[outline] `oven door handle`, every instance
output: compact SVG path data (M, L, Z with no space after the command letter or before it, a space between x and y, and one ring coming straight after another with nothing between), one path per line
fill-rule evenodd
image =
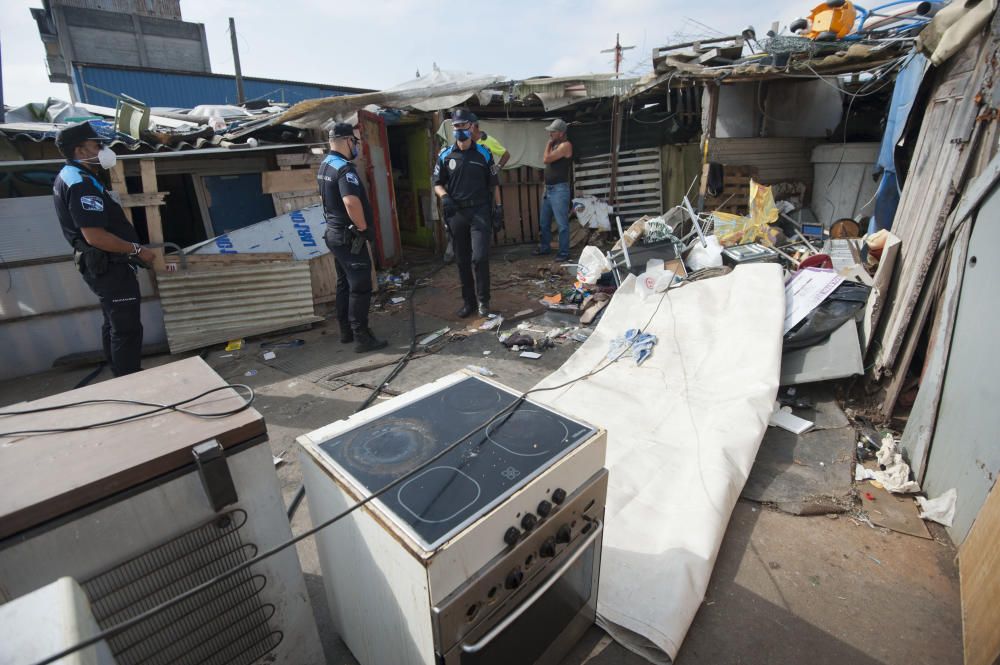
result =
M480 641L470 645L462 645L462 651L469 654L475 654L482 650L494 639L505 630L546 593L569 569L596 540L602 533L604 526L602 520L593 520L596 527L570 557L537 589L499 624L484 636Z

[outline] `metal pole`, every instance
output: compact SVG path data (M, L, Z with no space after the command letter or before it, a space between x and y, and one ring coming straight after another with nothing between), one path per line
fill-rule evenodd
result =
M238 104L243 105L245 101L243 82L240 63L236 31L234 17L229 17L229 28L231 39L235 72L235 77L237 89L237 94Z
M5 122L5 113L4 102L3 87L2 64L2 46L0 46L0 123Z

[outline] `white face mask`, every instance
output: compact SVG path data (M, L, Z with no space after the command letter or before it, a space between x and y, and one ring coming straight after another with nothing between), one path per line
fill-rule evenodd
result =
M115 166L117 161L117 156L115 152L106 147L102 147L97 156L100 166L108 171Z

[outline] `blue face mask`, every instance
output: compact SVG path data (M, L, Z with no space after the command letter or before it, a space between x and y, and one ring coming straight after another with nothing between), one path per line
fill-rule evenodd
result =
M359 154L359 146L358 142L353 142L351 148L351 155L352 159L357 158Z
M467 129L456 129L452 131L456 141L466 141L471 139L472 135L471 130Z

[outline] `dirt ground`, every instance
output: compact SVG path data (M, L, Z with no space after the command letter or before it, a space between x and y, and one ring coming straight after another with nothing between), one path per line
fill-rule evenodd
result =
M760 504L741 499L732 515L707 594L675 662L681 664L825 664L946 665L962 663L960 602L955 550L942 529L931 528L933 539L917 538L863 524L846 515L805 517L786 514ZM350 415L392 369L390 365L357 371L326 382L302 369L357 362L358 357L338 341L335 322L268 339L303 339L304 346L277 350L277 361L263 362L258 340L250 340L245 350L230 357L219 347L210 348L204 358L225 380L251 384L257 392L255 407L266 417L272 451L285 460L277 469L287 503L298 489L301 477L294 447L294 437ZM565 341L536 360L523 359L505 349L491 332L478 332L449 341L434 353L414 358L386 388L395 395L470 364L485 366L497 374L496 379L518 389L526 389L563 363L573 352L577 343ZM526 256L529 248L497 250L493 258L494 306L508 316L530 307L542 314L537 298L569 283L554 264ZM455 267L447 266L430 275L434 264L410 267L414 278L430 274L428 284L414 293L415 323L420 336L448 325L457 333L469 323L453 317L459 303ZM299 553L329 664L344 665L356 662L332 629L327 613L320 568L312 540L299 545ZM0 406L69 390L93 368L63 369L0 383ZM638 665L646 661L620 647L595 626L565 661L565 665ZM371 320L375 333L388 338L387 363L405 352L410 340L409 303L378 305ZM293 519L293 531L300 532L311 526L307 497ZM179 359L163 355L145 360L146 367ZM96 380L106 380L111 375L105 370ZM546 317L550 327L559 318Z

